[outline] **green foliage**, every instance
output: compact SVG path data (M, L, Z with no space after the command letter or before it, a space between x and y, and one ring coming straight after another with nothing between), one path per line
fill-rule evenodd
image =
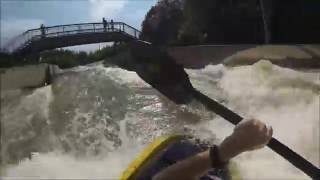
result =
M181 0L161 0L154 6L150 9L145 18L142 24L142 28L141 39L152 43L156 45L161 45L174 44L176 43L180 27L183 21L182 2Z
M239 43L258 42L262 42L264 38L263 33L263 26L261 15L259 8L259 1L255 0L249 0L244 2L228 0L224 1L218 0L201 0L201 2L197 0L160 0L156 5L149 10L142 25L142 33L141 38L154 44L167 45L177 44L180 45L199 44L212 43L231 43L235 42Z
M273 42L277 43L281 43L285 42L290 43L302 43L306 44L306 42L312 44L320 42L320 38L319 34L320 30L320 23L316 23L320 20L320 1L306 0L287 0L277 1L273 0L273 5L277 8L274 8L272 19L272 30L274 33L272 38Z
M40 62L58 65L61 68L69 68L83 63L83 60L78 58L80 53L73 52L69 50L49 50L51 51L42 52L40 55Z
M240 1L232 1L228 0L224 1L212 0L202 0L200 4L197 0L185 0L184 9L184 22L180 31L179 40L185 43L203 44L207 43L214 44L239 43L255 43L264 41L263 21L262 20L259 1L255 0L249 0L244 2Z
M244 1L226 0L159 0L159 2L148 12L142 25L142 38L154 44L167 45L213 44L256 44L265 43L266 31L271 35L270 39L272 43L312 43L320 41L319 30L320 32L320 23L315 23L320 17L320 3L312 0L308 1L304 0L248 0ZM265 16L263 16L262 7L264 7ZM269 26L264 28L265 22Z
M35 56L31 55L32 56L23 57L15 55L4 53L1 52L0 55L0 67L3 68L11 67L16 66L20 66L32 64L36 64L37 62Z
M186 0L184 4L183 12L184 18L184 22L180 30L179 36L178 39L184 44L197 44L202 43L205 39L205 35L208 31L208 26L209 26L207 22L212 21L213 17L211 15L213 12L215 5L216 1L212 0L202 0L200 4L197 0Z
M85 52L76 52L68 50L54 50L41 53L41 62L58 65L61 68L69 68L80 65L84 65L103 60L109 62L109 64L116 64L120 62L112 61L112 60L114 56L121 53L128 48L126 43L115 43L115 45L111 46L107 46L94 52L87 53Z
M128 70L132 70L134 66L135 66L133 61L132 60L132 59L128 45L128 44L123 43L121 44L116 44L113 48L112 54L109 54L105 60L104 63L105 66L110 66L117 65L117 66Z
M4 53L0 53L0 67L10 67L17 64L18 66L19 62L16 57L13 56L9 54Z
M58 65L61 68L70 68L79 65L83 65L91 63L98 61L104 60L109 57L109 58L114 56L118 53L120 53L122 49L127 47L124 45L119 45L117 44L113 46L108 46L98 50L94 52L87 53L82 51L83 52L75 52L68 50L54 50L46 52L41 53L41 62Z
M0 67L5 67L20 66L28 64L46 63L51 64L57 65L61 68L69 68L74 67L80 65L84 65L98 61L107 60L111 61L109 63L117 64L117 61L110 60L114 56L118 54L123 52L127 48L127 44L116 44L113 46L108 46L98 50L94 52L87 53L82 51L78 52L67 50L57 50L59 49L44 51L39 54L29 55L25 57L21 57L3 53L0 53Z

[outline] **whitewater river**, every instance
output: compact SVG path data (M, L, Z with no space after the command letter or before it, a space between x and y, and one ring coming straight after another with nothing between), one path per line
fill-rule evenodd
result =
M231 133L234 126L212 113L207 112L203 107L196 103L191 106L177 106L161 95L138 77L135 73L118 68L104 67L100 64L91 66L86 66L65 70L58 74L51 85L33 90L1 91L1 118L2 134L1 173L2 179L67 179L118 179L121 173L126 167L152 139L164 134L175 133L190 133L200 137L220 142L223 138ZM210 65L201 70L187 70L194 86L207 95L218 100L245 117L256 117L273 126L275 137L315 164L319 166L319 96L320 92L319 73L315 71L297 71L276 66L265 61L261 61L251 66L229 68L219 65L214 66ZM308 177L294 167L281 157L267 148L243 154L233 160L238 164L243 179L308 179Z

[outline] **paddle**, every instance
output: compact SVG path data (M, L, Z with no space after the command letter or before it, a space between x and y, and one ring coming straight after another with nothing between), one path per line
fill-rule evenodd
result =
M226 107L196 90L192 85L187 74L184 70L183 66L178 64L168 56L166 49L162 49L157 47L154 47L141 41L138 41L131 43L131 53L136 64L135 71L143 80L159 91L171 100L178 104L187 104L194 98L203 104L210 110L214 112L233 124L235 125L239 123L243 118ZM287 160L296 167L312 178L317 180L320 179L320 170L311 163L285 145L274 138L272 138L267 146Z

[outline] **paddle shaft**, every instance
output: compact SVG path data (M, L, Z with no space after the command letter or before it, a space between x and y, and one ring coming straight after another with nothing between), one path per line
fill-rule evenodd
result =
M298 154L285 145L274 138L272 138L267 145L267 146L287 160L296 167L315 180L319 180L320 178L320 172L319 168L318 168ZM208 108L228 121L235 125L239 123L243 118L226 107L212 99L206 96L200 92L196 90L193 91L193 96Z

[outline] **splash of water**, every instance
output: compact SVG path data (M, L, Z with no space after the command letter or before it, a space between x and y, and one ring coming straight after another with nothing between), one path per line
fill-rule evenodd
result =
M219 69L224 74L219 80L218 87L224 92L223 94L227 101L227 106L246 117L255 117L273 126L275 137L315 164L319 166L319 115L318 111L319 103L319 73L312 73L300 72L276 66L267 61L261 61L251 66L244 66L230 69L224 68ZM264 149L257 151L243 154L236 158L241 170L244 179L309 179L305 175L295 168L280 156L265 147ZM208 127L222 139L226 135L232 132L232 126L219 118L215 121L206 122L199 126L203 128ZM205 91L211 90L210 84L206 87L198 87ZM206 70L201 70L205 72L214 67L207 67ZM210 96L210 91L206 93Z
M166 134L182 131L187 127L198 137L206 139L217 137L220 141L232 132L233 126L212 113L208 113L203 107L196 104L191 108L185 106L181 107L174 104L144 83L135 73L116 68L105 68L97 66L75 68L64 72L55 79L52 85L29 92L24 91L2 92L2 124L5 128L3 135L2 161L4 165L1 173L3 177L38 178L70 178L83 179L104 178L117 179L128 164L153 138ZM318 124L319 88L318 73L300 72L275 66L264 60L252 66L246 66L231 68L227 68L221 65L215 66L209 66L201 70L187 70L195 87L211 97L217 99L245 117L254 116L273 126L274 130L274 136L315 164L319 163L319 128ZM307 179L307 177L269 149L265 148L261 150L243 154L234 159L239 165L242 177L246 179ZM19 161L17 165L13 160Z

